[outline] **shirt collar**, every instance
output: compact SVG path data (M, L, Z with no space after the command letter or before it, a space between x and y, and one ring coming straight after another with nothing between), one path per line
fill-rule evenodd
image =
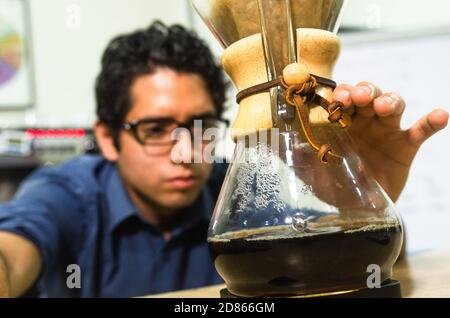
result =
M119 174L117 167L113 164L108 177L106 181L106 197L109 210L109 213L108 217L109 221L108 228L111 232L113 230L124 221L129 218L135 216L139 216L138 209L132 201L127 191L126 190L121 177Z
M113 231L126 220L132 217L137 217L141 218L137 208L131 199L124 185L121 177L116 166L113 164L106 182L106 197L109 210L109 215L108 230ZM209 222L215 203L211 191L206 184L202 189L200 195L192 205L186 208L186 213L191 216L177 228L174 231L174 236L180 234L199 223L203 221Z

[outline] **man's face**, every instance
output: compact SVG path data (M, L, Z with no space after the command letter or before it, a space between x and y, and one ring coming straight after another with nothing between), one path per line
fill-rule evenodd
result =
M210 174L212 165L203 160L199 163L184 163L178 164L174 162L194 162L194 153L190 139L182 137L173 147L169 146L163 151L157 146L139 144L130 132L122 130L119 136L120 148L117 161L118 167L125 184L132 197L136 195L145 201L170 210L182 208L194 203ZM213 102L202 78L198 75L186 73L178 73L167 68L161 68L153 74L138 77L131 86L132 107L126 118L125 123L143 119L150 119L171 118L183 124L193 118L216 114Z

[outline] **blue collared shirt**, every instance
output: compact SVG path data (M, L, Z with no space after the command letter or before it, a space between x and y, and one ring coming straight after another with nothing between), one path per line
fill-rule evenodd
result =
M174 231L170 240L165 240L161 231L141 217L124 187L116 166L100 156L82 156L58 166L40 169L24 182L12 201L0 205L0 230L15 233L33 242L38 248L43 260L43 268L36 285L42 297L123 297L138 296L223 283L216 271L206 241L208 224L227 169L227 164L215 164L211 177L195 203L184 211L186 217ZM70 275L77 272L71 264L79 265L81 288L69 288L67 282L71 282L70 287L76 287L76 278Z

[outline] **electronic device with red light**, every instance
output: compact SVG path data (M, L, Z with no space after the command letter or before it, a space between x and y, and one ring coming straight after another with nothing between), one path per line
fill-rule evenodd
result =
M28 127L26 128L4 129L0 130L0 202L7 201L14 194L22 180L37 168L43 165L56 164L83 154L98 152L92 130L80 127Z

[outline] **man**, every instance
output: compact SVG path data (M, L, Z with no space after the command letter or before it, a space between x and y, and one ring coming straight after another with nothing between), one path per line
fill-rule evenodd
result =
M207 47L191 33L178 26L167 27L157 21L147 29L115 38L106 49L96 87L98 121L95 126L95 134L103 156L83 156L57 167L41 169L24 183L13 200L0 207L0 296L20 296L36 283L43 296L80 296L84 297L135 296L203 286L221 282L209 255L206 240L208 223L227 166L219 164L190 163L194 152L189 138L180 137L177 143L168 142L167 136L177 127L191 127L194 119L201 119L206 127L213 127L222 114L225 92L225 84L222 73ZM446 126L449 114L442 110L436 110L421 119L408 130L400 130L400 119L405 107L404 101L394 93L384 94L371 83L362 83L356 86L342 85L334 91L334 98L344 103L346 108L355 107L354 123L350 131L356 141L359 153L392 199L397 200L405 184L412 161L421 144L434 133ZM77 270L79 265L80 284L69 276Z

